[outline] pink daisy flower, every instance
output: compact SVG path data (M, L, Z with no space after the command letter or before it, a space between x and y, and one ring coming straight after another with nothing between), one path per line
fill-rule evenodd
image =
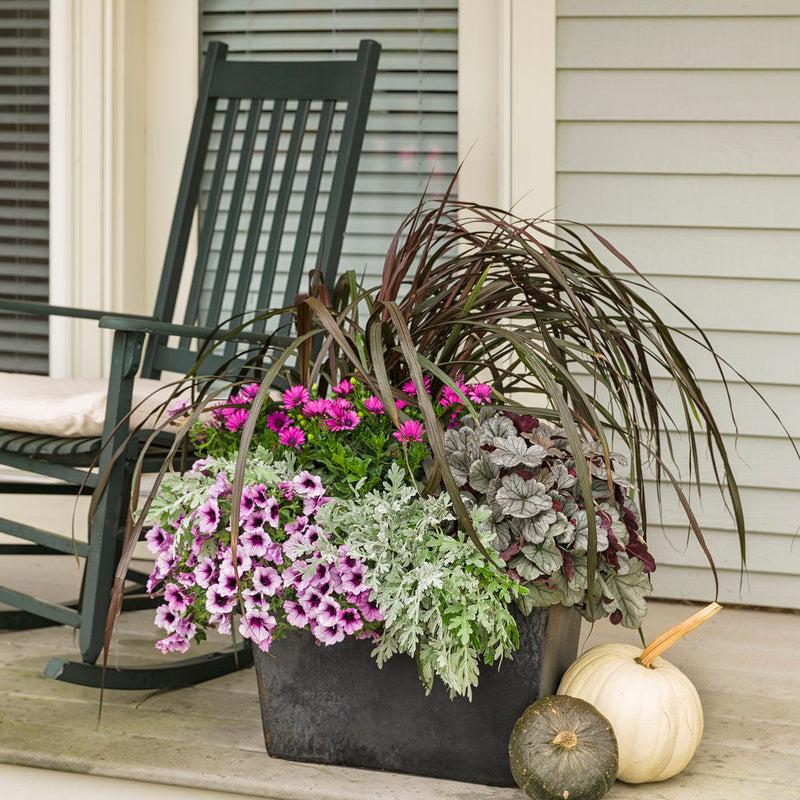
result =
M330 401L326 399L320 399L316 400L312 400L304 404L302 411L304 416L321 416L327 414L330 406Z
M372 414L379 414L384 412L384 406L381 400L376 396L369 396L364 402L365 409Z
M281 430L289 424L291 423L291 418L281 411L277 411L267 416L267 427L271 430L277 432Z
M332 392L338 396L342 397L351 393L354 391L353 386L349 379L345 379L338 384L332 388Z
M279 432L279 440L282 445L286 446L293 447L299 450L306 440L306 433L299 427L289 425Z
M489 384L481 383L469 387L467 392L469 399L476 403L490 403L492 388Z
M288 410L302 405L310 400L310 396L308 391L303 385L297 385L289 388L283 395L283 407Z
M421 423L413 420L409 420L401 424L399 431L394 432L393 436L401 442L422 442L422 436L426 431Z

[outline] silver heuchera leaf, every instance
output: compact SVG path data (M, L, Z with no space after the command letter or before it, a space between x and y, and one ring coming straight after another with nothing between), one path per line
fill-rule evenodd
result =
M572 488L575 483L576 477L570 473L567 467L564 463L556 461L549 465L550 470L554 480L559 490L563 491Z
M520 597L517 602L524 614L528 615L536 607L545 607L561 603L567 605L571 605L565 601L564 595L557 589L549 586L543 581L533 581L525 585L529 592L528 594Z
M520 475L511 474L502 478L501 486L496 492L495 501L503 513L518 518L531 518L546 510L552 508L552 499L546 494L544 485L534 480L525 480Z
M636 558L630 561L630 569L624 576L612 572L604 575L603 580L605 584L605 596L611 596L616 602L616 606L622 613L622 624L626 627L635 629L639 627L646 613L646 606L645 599L652 593L652 587L648 575L643 572L643 563Z
M508 437L509 438L494 437L488 442L496 448L489 454L492 461L502 467L509 468L520 466L532 468L538 467L546 456L547 452L544 448L538 445L528 445L522 437L518 436Z
M454 453L462 451L468 453L474 453L477 449L476 435L475 431L468 427L464 426L454 429L450 429L445 432L445 449L448 460Z
M496 551L501 553L508 548L512 540L512 535L511 528L508 522L502 519L502 517L493 512L490 522L491 528L494 535L492 546Z
M517 435L515 426L511 420L503 414L495 414L482 422L481 427L481 432L485 438L490 440L495 437L504 438L512 437Z
M585 509L579 509L575 516L576 530L573 548L580 551L586 552L588 548L588 538L589 532L587 515ZM601 527L599 520L597 520L596 528L597 536L597 551L601 552L607 549L608 545L608 539L606 531Z
M466 451L457 451L447 456L447 462L453 475L454 480L459 487L464 486L468 480L473 460Z
M523 555L518 555L509 561L509 567L515 570L523 580L532 581L543 573L527 558Z
M552 538L548 538L538 545L533 545L527 544L522 547L521 553L532 562L540 570L541 574L549 576L561 569L563 563L561 554Z
M486 493L489 488L491 481L499 476L500 471L500 467L491 460L488 453L483 453L479 460L473 462L470 467L469 472L469 481L472 488L479 492Z

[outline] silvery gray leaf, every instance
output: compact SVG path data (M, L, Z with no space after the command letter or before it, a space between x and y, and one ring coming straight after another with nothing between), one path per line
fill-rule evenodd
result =
M573 487L576 479L575 475L570 474L569 470L565 464L557 461L549 465L549 468L554 481L559 490L565 490Z
M477 447L475 441L476 436L474 430L467 427L459 427L461 428L450 429L445 432L445 450L448 458L455 452L463 451L469 453L474 451Z
M544 541L537 545L526 544L521 551L524 556L533 562L543 575L551 575L562 568L563 562L561 554L552 538L546 538Z
M491 481L499 476L500 471L500 467L489 458L489 454L484 452L478 460L473 462L469 471L469 481L472 488L479 492L486 493L490 486Z
M509 567L512 568L525 580L531 581L543 574L530 560L523 555L518 555L509 561Z
M515 473L502 478L500 488L496 491L495 500L504 514L520 518L531 518L552 507L552 499L546 493L543 485L535 480L526 480Z
M522 437L518 436L508 437L509 438L493 437L489 442L496 448L489 454L493 461L502 467L511 468L522 466L531 469L538 467L546 456L548 452L539 445L528 445Z
M491 439L495 437L508 438L517 435L516 429L512 421L508 417L503 414L495 414L482 422L481 428L481 432L486 439Z
M469 455L466 451L458 451L447 456L447 463L451 470L454 479L457 485L461 487L465 485L469 477L470 468L473 462Z

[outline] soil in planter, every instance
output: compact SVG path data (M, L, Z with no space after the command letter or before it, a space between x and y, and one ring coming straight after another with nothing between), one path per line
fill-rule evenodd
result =
M275 643L269 654L254 651L267 749L272 756L294 760L378 769L501 786L515 786L508 762L508 741L515 722L529 704L540 697L554 693L561 676L576 656L580 618L574 610L556 606L549 609L536 609L529 617L518 619L521 645L513 660L505 660L500 669L484 666L471 703L462 697L451 701L444 685L439 680L427 697L412 658L396 655L379 670L370 654L371 643L349 639L330 647L317 646L306 631L292 631L288 637Z

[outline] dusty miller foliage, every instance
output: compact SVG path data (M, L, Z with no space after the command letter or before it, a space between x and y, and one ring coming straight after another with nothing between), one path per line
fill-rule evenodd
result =
M639 513L629 494L628 482L613 470L609 476L603 456L596 444L588 441L582 454L592 475L593 510L586 510L576 479L575 458L569 449L565 432L531 416L498 413L486 408L477 419L465 415L460 425L447 431L445 440L448 462L468 508L487 520L492 546L502 554L511 574L519 577L530 592L521 601L525 608L558 604L575 607L588 619L610 616L612 621L636 629L646 613L645 598L652 592L648 574L656 567L640 534ZM587 594L588 513L596 514L598 555L595 592L591 601ZM613 456L611 463L623 463L621 456Z
M385 614L384 629L373 653L380 667L397 652L415 656L422 681L430 693L436 675L447 685L451 696L462 695L471 698L472 687L478 684L479 661L491 664L511 655L518 645L518 632L508 604L526 590L490 565L463 533L451 534L454 519L447 496L422 498L397 465L393 465L382 489L369 492L355 500L341 500L321 508L318 519L326 531L345 533L347 546L371 567L365 579ZM483 544L488 547L493 536L485 522L485 511L476 508L473 518L482 531Z

